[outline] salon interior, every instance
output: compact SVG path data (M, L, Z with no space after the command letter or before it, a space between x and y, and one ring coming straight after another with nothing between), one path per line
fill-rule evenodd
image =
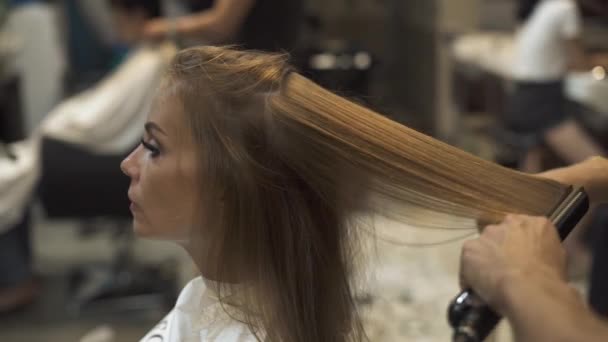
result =
M138 53L143 37L124 37L143 24L141 12L108 0L0 0L0 342L115 342L138 341L171 310L182 287L196 275L197 269L186 253L174 243L137 238L133 232L127 192L129 181L118 165L141 137L148 107L163 66L154 55ZM292 0L300 3L288 29L297 33L287 48L296 67L317 83L365 105L387 117L482 158L522 172L537 172L582 161L591 148L608 152L608 6L604 0L587 0L578 13L580 20L564 25L577 43L579 66L563 70L558 82L549 87L519 94L517 85L548 71L529 64L530 59L521 57L526 46L553 34L538 28L526 42L518 40L523 23L539 13L521 14L528 0ZM365 330L371 341L449 341L453 332L445 317L448 304L460 290L458 283L458 258L464 237L453 232L404 230L385 222L372 260L367 292L356 300L363 313ZM608 210L600 207L569 248L569 279L599 314L608 316ZM552 124L551 110L537 120L520 110L519 125L508 125L512 103L549 105L557 101L550 96L563 96L565 107L560 114L576 128L575 133L544 139L541 128ZM195 43L176 34L171 23L196 11L180 0L160 1L160 15L168 24L170 33L155 37L184 48ZM502 323L489 340L513 341L507 323ZM555 47L546 51L548 61L566 50ZM540 0L544 2L578 2L574 0ZM278 8L271 16L285 15Z

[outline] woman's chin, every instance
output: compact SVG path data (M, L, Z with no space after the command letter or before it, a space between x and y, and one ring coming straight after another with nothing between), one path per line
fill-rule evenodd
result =
M162 232L153 229L148 225L138 221L137 219L133 219L133 231L136 237L150 240L167 241L171 241L175 240L170 236L167 236Z
M133 222L133 229L134 233L137 237L144 238L154 238L154 234L152 234L149 228L145 225L140 222L136 219L134 217Z
M133 232L136 237L141 238L152 240L175 242L181 245L187 244L189 240L188 235L184 233L180 234L174 231L168 231L160 229L156 226L152 226L145 221L142 222L142 218L134 217L132 222L132 226Z

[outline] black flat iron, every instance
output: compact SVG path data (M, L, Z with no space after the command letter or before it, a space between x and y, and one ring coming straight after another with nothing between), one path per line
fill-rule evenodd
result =
M500 315L496 313L488 306L470 289L465 289L457 296L451 302L448 309L448 320L453 330L453 342L481 342L489 335L501 319ZM587 211L589 207L589 202L587 194L582 187L574 188L570 187L569 191L553 211L549 217L558 230L561 241L563 241L579 222Z

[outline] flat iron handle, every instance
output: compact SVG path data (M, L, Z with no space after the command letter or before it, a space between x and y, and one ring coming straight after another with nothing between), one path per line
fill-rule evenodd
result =
M481 342L488 336L501 319L501 317L482 301L480 297L476 295L472 289L465 289L450 302L448 309L448 321L454 330L453 333L453 341L462 342ZM578 188L571 192L558 206L553 212L550 218L553 223L557 228L559 236L562 241L567 237L588 210L589 204L588 198L583 188Z

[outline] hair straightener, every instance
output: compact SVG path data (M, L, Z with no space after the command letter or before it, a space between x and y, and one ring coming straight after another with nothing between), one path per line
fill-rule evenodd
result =
M457 296L451 302L448 309L448 320L453 329L453 342L481 342L489 335L500 320L502 318L488 306L470 289L465 289ZM582 187L576 188L570 187L568 192L564 195L564 199L559 203L549 216L549 218L558 229L559 237L563 241L574 228L588 210L589 206L589 201L587 195Z

